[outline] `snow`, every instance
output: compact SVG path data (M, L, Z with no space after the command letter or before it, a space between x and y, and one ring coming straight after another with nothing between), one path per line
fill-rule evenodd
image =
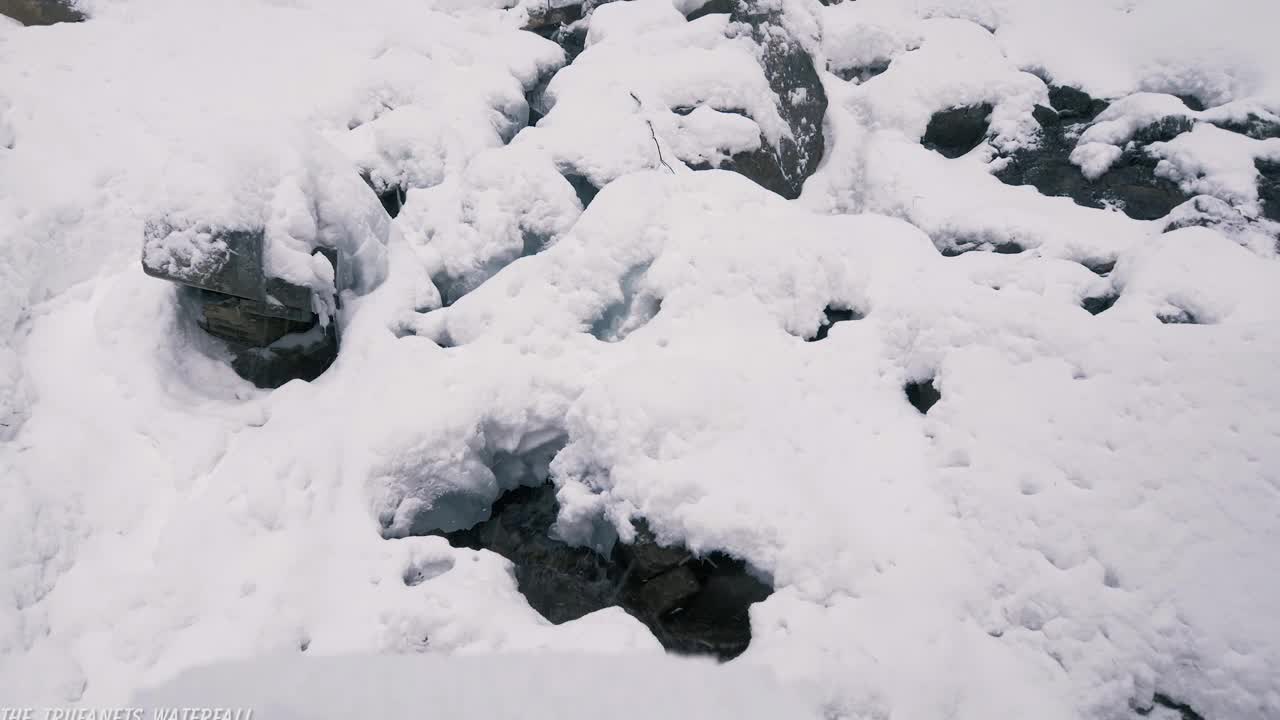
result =
M722 720L818 717L793 694L782 688L766 673L741 667L723 670L708 662L651 656L608 659L579 655L513 655L503 658L444 658L437 656L353 656L305 660L286 656L222 665L187 673L167 685L141 694L136 705L145 709L193 706L258 708L257 714L283 720L402 716L425 712L447 718L509 720L593 720L602 716L625 720L656 717L692 717Z
M1255 159L1280 160L1280 140L1255 140L1208 123L1280 113L1274 6L1253 2L937 0L783 4L820 69L892 64L859 84L825 73L827 157L791 203L730 171L690 169L787 133L747 31L720 14L683 22L689 3L649 0L600 5L587 20L588 47L570 66L554 43L517 29L528 9L492 3L96 0L86 24L0 29L0 545L0 699L21 704L250 704L296 718L447 708L450 717L622 717L1129 718L1160 692L1211 718L1263 719L1280 714L1280 584L1271 568L1280 539L1280 329L1275 224L1260 219ZM503 491L537 480L548 465L562 504L557 534L586 544L643 516L661 540L741 557L777 590L751 609L752 646L726 666L668 657L642 623L613 607L555 627L528 607L504 558L412 533L470 526ZM143 275L139 260L198 262L220 251L209 227L261 227L270 235L269 273L317 289L335 286L314 247L343 247L340 356L321 378L260 392L238 377L171 284ZM1082 136L1079 164L1099 174L1144 123L1173 114L1191 118L1193 130L1147 148L1194 199L1163 220L1144 222L1003 184L990 173L998 153L1036 142L1031 108L1048 100L1044 75L1114 102ZM933 112L983 101L994 105L988 142L952 161L918 144ZM360 175L408 189L404 211L390 221ZM903 385L931 379L943 398L924 415L906 401ZM1019 244L1022 253L939 254L954 241ZM163 217L181 228L161 247L144 246L144 226ZM811 344L828 306L859 311ZM1205 214L1232 219L1217 228L1164 228ZM602 188L586 208L566 174ZM1116 304L1095 317L1080 302L1112 293ZM1211 108L1197 113L1169 93L1194 93ZM528 128L529 97L546 115Z

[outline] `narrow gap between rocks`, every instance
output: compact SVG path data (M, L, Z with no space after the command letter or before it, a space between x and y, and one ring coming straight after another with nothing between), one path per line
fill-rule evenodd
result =
M823 312L823 318L819 327L813 337L805 338L806 342L815 342L825 340L833 326L838 323L863 319L866 315L856 309L836 306L827 306Z

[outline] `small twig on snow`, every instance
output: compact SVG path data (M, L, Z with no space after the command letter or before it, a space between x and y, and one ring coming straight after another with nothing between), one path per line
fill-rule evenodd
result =
M646 118L644 120L648 126L657 151L660 163L672 174L676 174L674 170L665 160L662 153L659 141L656 137L656 133L651 121ZM638 107L643 107L641 102L634 92L628 92L636 102Z

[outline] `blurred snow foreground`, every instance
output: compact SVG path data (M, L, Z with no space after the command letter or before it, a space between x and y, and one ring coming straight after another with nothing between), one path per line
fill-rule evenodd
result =
M0 48L0 705L253 704L275 717L349 717L339 707L459 717L637 716L875 718L1275 718L1280 710L1280 270L1280 9L1258 0L855 0L557 2L484 0L81 0L1 1ZM749 646L727 665L663 655L681 614L730 595L749 599ZM265 340L324 330L336 351L315 367L253 386L221 320L273 328ZM533 592L549 566L580 574L608 559L596 580L619 588L571 610ZM507 523L511 492L551 481L555 522L535 543ZM234 302L150 277L142 270L191 283L221 273L248 246L252 281Z

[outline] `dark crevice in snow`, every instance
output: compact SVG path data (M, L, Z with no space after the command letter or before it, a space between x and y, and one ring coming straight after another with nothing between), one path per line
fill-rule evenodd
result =
M374 180L369 173L361 173L361 177L369 188L373 190L385 211L391 218L395 218L403 207L407 194L406 189L398 184L388 184Z
M1086 297L1081 301L1081 307L1091 314L1096 316L1109 309L1113 306L1119 298L1118 294L1113 292L1102 295Z
M1175 699L1168 695L1157 691L1152 697L1151 704L1145 707L1134 707L1133 710L1140 716L1149 716L1156 706L1177 712L1183 720L1205 720L1204 716L1195 710L1188 704Z
M890 60L886 59L865 65L845 67L834 67L830 68L835 75L843 80L859 83L865 82L887 71L890 66Z
M1107 103L1076 89L1067 87L1050 87L1049 94L1052 108L1038 106L1032 114L1041 127L1038 145L1019 149L1005 158L1005 163L995 174L1003 182L1013 185L1031 185L1044 195L1069 197L1078 204L1094 208L1117 207L1130 217L1142 220L1160 219L1188 198L1175 182L1156 174L1158 159L1146 152L1146 146L1155 142L1168 141L1192 128L1193 122L1182 116L1166 117L1139 129L1107 172L1093 180L1087 179L1078 167L1069 161L1080 131L1107 107Z
M393 186L382 192L378 193L378 199L384 209L391 218L395 218L403 207L407 194L403 188L398 186Z
M922 414L927 414L932 407L941 399L941 394L934 384L933 378L922 381L915 381L907 383L904 388L905 394L909 403Z
M824 309L821 323L813 337L805 338L809 342L817 342L827 338L832 327L836 323L863 319L865 315L856 309L834 306L829 306Z
M67 22L80 22L86 20L86 15L78 9L71 0L0 0L0 15L7 16L27 26L48 25Z
M1195 314L1184 308L1175 308L1173 312L1164 312L1157 314L1157 318L1164 324L1201 324Z
M1116 263L1116 258L1089 258L1080 261L1080 264L1095 274L1104 277L1108 275L1114 270Z
M992 104L983 104L952 108L938 112L931 117L922 140L924 146L952 159L963 156L978 146L983 140L989 127L989 119L993 109Z
M726 661L742 653L750 643L749 606L770 596L772 588L752 574L743 562L718 551L699 558L682 546L661 546L643 522L638 523L632 544L616 543L607 553L569 545L553 537L553 528L559 509L554 486L548 483L535 487L521 487L505 494L493 505L491 517L477 526L443 535L456 547L491 550L513 562L518 588L534 609L553 624L569 622L606 607L619 606L646 625L668 651L684 654L710 655Z
M645 263L629 270L620 280L621 298L607 306L590 326L590 333L599 340L607 342L618 342L653 319L661 309L662 299L640 288L640 282L650 264Z
M1175 94L1175 96L1185 104L1190 110L1198 112L1206 110L1206 104L1198 97L1192 94Z
M944 257L956 257L963 254L976 251L989 252L997 254L1018 254L1023 252L1027 249L1015 240L990 240L978 238L946 237L935 240L935 245Z
M599 192L599 188L584 176L576 173L567 173L564 176L575 192L584 209L589 206Z
M405 585L410 587L418 585L426 581L444 574L453 568L454 561L446 557L423 562L413 563L405 569L402 578Z

